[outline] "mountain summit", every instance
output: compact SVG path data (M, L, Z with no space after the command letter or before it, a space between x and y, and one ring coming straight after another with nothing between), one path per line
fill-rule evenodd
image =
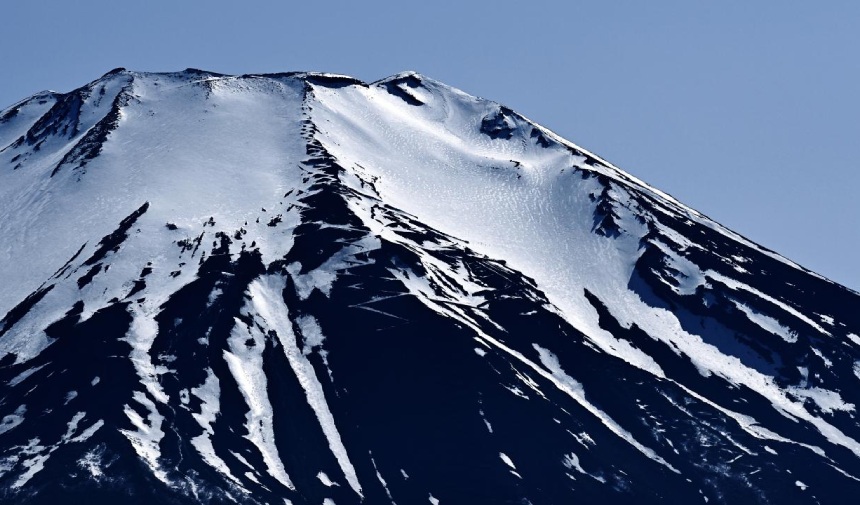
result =
M860 296L755 244L509 109L409 71L369 84L341 75L310 73L228 76L190 69L174 73L141 73L118 69L70 93L41 92L0 113L0 503L332 504L619 503L847 503L860 492Z

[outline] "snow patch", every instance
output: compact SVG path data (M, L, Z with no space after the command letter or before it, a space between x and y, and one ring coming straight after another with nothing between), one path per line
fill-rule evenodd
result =
M265 276L252 282L249 288L250 302L256 313L260 315L270 329L275 331L290 365L306 394L308 402L316 415L332 451L352 489L363 499L361 486L326 401L323 388L316 375L312 365L304 354L297 348L296 339L282 293L286 286L286 280L280 276Z

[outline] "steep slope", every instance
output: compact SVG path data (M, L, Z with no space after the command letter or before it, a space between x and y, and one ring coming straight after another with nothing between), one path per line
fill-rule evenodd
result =
M554 503L608 499L621 503L841 503L860 488L860 432L854 414L860 399L860 320L857 294L813 274L719 225L589 153L496 103L470 96L418 74L408 72L371 84L332 74L222 75L193 70L162 75L117 70L69 94L41 93L0 113L0 324L0 494L7 503L360 503Z

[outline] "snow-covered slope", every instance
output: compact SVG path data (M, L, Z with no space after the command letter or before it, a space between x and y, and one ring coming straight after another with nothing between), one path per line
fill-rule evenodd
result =
M117 70L69 94L43 92L0 112L0 419L0 496L8 503L154 503L556 503L608 499L618 502L841 503L860 488L860 335L859 296L753 243L511 110L409 71L371 84L333 74L219 75L196 70L159 74Z

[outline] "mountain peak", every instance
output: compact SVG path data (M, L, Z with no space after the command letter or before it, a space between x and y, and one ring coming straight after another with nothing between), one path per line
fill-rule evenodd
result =
M553 503L602 500L651 503L717 502L837 503L860 482L860 433L855 418L860 399L860 321L857 295L740 236L503 105L466 94L415 72L403 72L369 84L341 74L306 72L230 76L193 69L166 74L116 70L68 94L38 94L0 113L0 418L0 497L15 503L285 503Z

